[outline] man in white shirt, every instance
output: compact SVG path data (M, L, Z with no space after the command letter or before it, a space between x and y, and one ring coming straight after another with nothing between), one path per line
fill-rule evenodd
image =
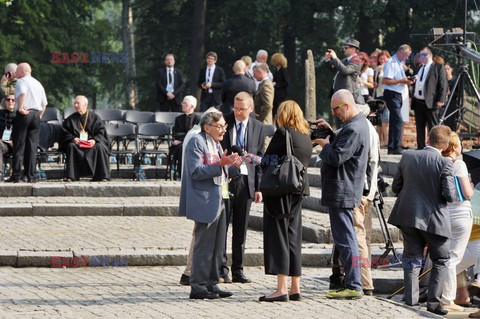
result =
M433 61L433 55L431 50L426 46L420 53L420 61L422 64L417 74L414 95L412 101L412 109L414 109L417 135L417 148L422 150L425 146L425 126L430 131L432 127L439 124L439 110L445 105L448 87L448 83L444 66Z
M259 85L261 81L259 81L254 77L253 70L256 65L260 63L264 63L267 64L268 56L268 52L262 49L257 52L256 59L251 65L249 70L248 71L255 81L255 89L258 90ZM273 75L269 70L268 72L268 77L272 82L273 80Z
M15 92L15 98L16 102L15 109L17 113L13 125L12 135L13 149L13 157L12 162L13 172L8 182L18 183L21 178L21 173L22 163L24 166L24 174L29 182L34 182L34 177L37 153L37 149L39 144L40 126L40 119L45 111L47 103L45 91L40 82L31 76L32 69L28 63L22 63L18 65L16 72L17 82Z

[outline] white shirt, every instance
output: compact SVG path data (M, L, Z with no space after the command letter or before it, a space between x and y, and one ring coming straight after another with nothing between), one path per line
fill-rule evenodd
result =
M213 66L209 67L207 65L206 69L205 78L207 83L212 83L213 73L214 75L215 69L215 63ZM211 89L212 88L208 89L208 93L212 93L214 91ZM210 71L210 77L209 74L209 69Z
M39 81L34 78L30 75L25 75L25 76L17 80L16 84L15 95L15 100L17 101L15 105L15 111L19 110L18 109L18 100L21 95L25 93L25 98L23 108L25 110L35 110L42 111L44 107L48 104L44 88Z
M170 67L166 67L167 73L167 87L170 83L172 86L173 87L174 85L174 67L168 68ZM169 82L169 74L171 73L172 78L171 82Z
M373 69L369 68L367 68L360 76L363 81L368 82L368 77L371 76L373 77L374 73ZM362 95L367 95L369 94L369 90L367 86L366 86L362 83L360 83L359 93Z
M402 64L395 54L392 58L388 59L384 66L384 71L383 77L394 80L400 80L406 77L405 74L404 69ZM384 84L384 89L396 92L402 94L407 84Z
M415 85L414 97L420 100L424 100L425 99L424 94L424 85L431 66L433 61L429 61L426 65L422 65L422 66L419 70Z

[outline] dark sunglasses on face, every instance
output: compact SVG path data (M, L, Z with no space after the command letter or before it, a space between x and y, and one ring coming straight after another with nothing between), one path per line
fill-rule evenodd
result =
M8 99L7 97L6 101L10 101L14 102L16 100L14 99Z

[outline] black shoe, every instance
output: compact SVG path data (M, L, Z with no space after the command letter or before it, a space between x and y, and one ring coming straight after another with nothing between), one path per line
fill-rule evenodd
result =
M292 301L301 301L302 297L301 299L301 294L299 293L295 293L297 294L293 294L289 295L289 300Z
M36 179L27 179L27 183L36 183L39 181Z
M224 283L229 284L227 283L232 283L232 282L231 278L227 275L224 275L219 278L219 283Z
M364 289L363 291L365 296L373 296L373 289Z
M265 296L260 297L259 300L261 302L287 302L289 299L287 294L285 294L283 295L269 298Z
M214 293L218 294L220 298L225 298L230 297L234 294L233 293L229 291L219 290L215 292Z
M233 282L242 283L250 283L253 281L246 277L245 277L243 273L238 273L240 274L233 274L232 276L232 280Z
M184 274L183 273L180 280L180 284L185 286L189 286L190 284L189 279L190 281L190 276L188 276Z
M388 154L391 155L399 155L403 154L403 150L402 148L399 148L395 149L388 149Z
M434 309L430 308L427 307L427 311L440 315L442 315L443 316L448 314L448 311L441 306L438 306L438 307Z
M105 178L93 178L92 177L91 182L105 182L110 180L106 178Z
M333 274L330 278L329 290L336 290L343 289L344 287L344 276L334 277L333 278Z
M203 291L205 292L195 293L196 294L190 293L189 299L218 299L221 297L216 293L211 292L207 291Z
M6 179L5 182L8 183L18 183L21 181L18 179L16 179L12 177L10 177Z

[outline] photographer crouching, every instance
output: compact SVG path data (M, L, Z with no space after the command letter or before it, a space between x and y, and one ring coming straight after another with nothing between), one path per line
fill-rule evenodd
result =
M330 292L325 296L331 299L357 299L363 296L360 267L354 267L353 260L358 261L360 257L356 235L353 223L353 209L360 206L363 193L370 143L369 123L365 116L358 111L352 93L343 89L336 92L331 98L331 111L343 124L342 129L336 134L324 138L314 139L313 142L321 146L322 150L319 155L322 161L321 171L322 187L322 193L321 204L329 209L329 213L332 235L336 246L344 263L345 271L345 285L341 290ZM331 130L331 126L325 120L321 119L316 122L319 127Z

